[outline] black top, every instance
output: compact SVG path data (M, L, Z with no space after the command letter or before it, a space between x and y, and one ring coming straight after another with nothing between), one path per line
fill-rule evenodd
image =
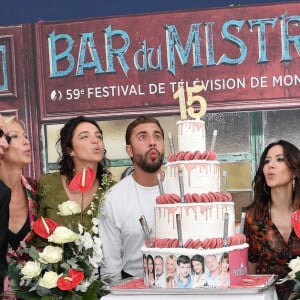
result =
M17 249L20 244L20 243L30 231L31 230L30 225L29 216L28 216L26 221L20 231L16 233L14 233L8 229L8 242L14 250L18 250Z
M8 232L9 210L9 206L11 194L11 190L0 180L0 292L2 292L3 288L3 280L6 275L7 271L7 264L6 257L8 242Z

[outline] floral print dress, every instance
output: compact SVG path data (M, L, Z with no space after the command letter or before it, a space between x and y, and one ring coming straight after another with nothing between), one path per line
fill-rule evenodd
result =
M296 235L293 228L287 243L284 240L276 226L270 217L268 207L266 207L263 218L252 218L247 214L245 225L245 234L247 238L247 243L249 244L248 259L249 262L257 264L256 274L275 274L282 278L286 276L289 272L288 264L290 260L300 255L300 240ZM276 285L276 287L279 299L283 299L284 293L288 286L284 285Z

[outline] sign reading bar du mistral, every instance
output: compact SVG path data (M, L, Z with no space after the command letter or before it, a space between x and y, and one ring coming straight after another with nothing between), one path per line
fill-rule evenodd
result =
M163 114L178 111L178 100L174 95L178 89L202 85L203 89L200 94L206 99L209 111L300 107L300 3L286 3L261 6L231 7L219 9L175 12L62 22L48 22L35 24L38 56L38 73L42 118L46 119L55 116L75 112L108 116L146 112Z

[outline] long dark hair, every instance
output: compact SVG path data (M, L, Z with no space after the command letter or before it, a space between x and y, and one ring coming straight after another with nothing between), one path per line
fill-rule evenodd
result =
M253 215L253 217L258 217L263 215L265 208L271 200L271 192L270 187L267 186L263 172L266 157L269 150L273 147L277 145L282 146L283 150L283 154L287 165L295 175L295 185L293 191L293 208L296 209L300 208L300 150L295 146L289 142L283 140L279 140L279 141L271 143L265 148L261 156L259 165L256 174L252 183L254 194L254 200L249 208Z
M204 257L202 255L196 254L191 258L191 269L193 274L196 274L196 270L195 272L193 265L193 261L197 261L201 263L202 267L202 272L203 274L205 270L204 267L205 269L204 264Z
M148 267L148 262L151 261L153 266L153 268L152 272L154 277L155 277L155 263L153 257L150 255L148 255L147 258L147 263L148 273L149 275L150 271Z
M56 148L59 149L58 152L59 154L58 163L60 167L59 170L61 174L67 177L68 184L72 179L74 175L74 163L72 157L70 156L70 152L73 148L72 142L74 131L79 124L85 122L93 124L99 131L103 135L102 131L99 125L93 120L87 118L83 116L79 116L71 119L61 128L59 138L56 143ZM111 164L104 154L104 159L98 163L97 169L96 176L101 184L102 174L110 174L108 168Z

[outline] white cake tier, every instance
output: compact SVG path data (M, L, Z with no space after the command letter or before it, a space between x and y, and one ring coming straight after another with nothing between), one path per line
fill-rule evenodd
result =
M206 142L205 123L204 121L197 119L195 120L191 120L179 121L175 124L177 124L178 134L178 151L189 151L193 152L199 150L197 151L204 152L206 149Z
M184 193L199 193L197 194L212 192L220 192L220 164L218 161L196 160L190 161L182 161L170 162L165 165L165 172L166 176L165 178L166 184L165 189L165 193L171 194L174 193L180 196L179 175L179 170L183 171L182 172Z
M213 202L209 203L196 203L176 204L156 205L154 209L155 211L155 234L156 238L161 239L169 238L174 239L178 238L178 235L176 219L176 214L181 214L182 238L184 243L189 239L199 239L202 241L207 238L216 238L223 237L224 231L224 214L228 213L229 218L228 225L228 236L233 236L235 233L235 219L234 202Z

